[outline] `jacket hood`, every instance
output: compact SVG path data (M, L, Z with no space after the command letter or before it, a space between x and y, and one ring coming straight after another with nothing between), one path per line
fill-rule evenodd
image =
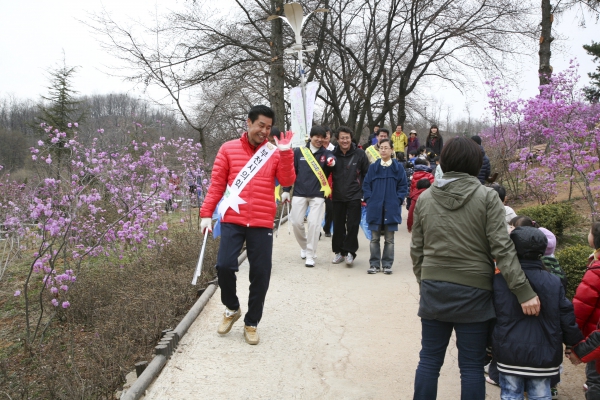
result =
M435 181L431 188L431 194L434 200L443 207L449 210L455 210L461 208L470 201L475 191L483 186L477 178L465 173L450 172L444 174L444 177Z
M548 241L544 233L537 228L522 226L516 228L510 233L510 237L514 244L519 259L530 260L536 260L543 256L547 247Z
M418 165L414 165L414 170L416 171L420 171L431 172L431 168L429 166L420 164Z

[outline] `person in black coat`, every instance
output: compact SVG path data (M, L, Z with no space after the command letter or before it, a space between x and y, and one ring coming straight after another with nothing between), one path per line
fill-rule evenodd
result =
M481 148L483 156L483 163L479 173L478 178L482 184L486 183L491 174L491 166L489 158L486 154L484 149L481 143L482 143L481 137L475 135L470 138L475 141Z
M428 149L426 153L433 152L437 156L441 155L441 152L443 148L443 139L439 131L438 126L434 124L431 126L430 130L426 139L425 147Z
M347 265L352 264L359 246L358 235L361 219L361 200L363 196L362 184L370 166L368 159L364 151L352 143L352 129L340 125L335 134L338 144L333 151L337 161L332 173L333 189L332 199L333 203L333 227L332 250L335 254L332 263L338 264L345 260Z
M496 274L493 282L494 302L497 319L492 336L492 352L500 373L501 396L523 398L523 392L527 391L530 398L550 398L550 378L559 373L559 368L563 358L563 343L571 347L584 339L576 323L573 306L565 296L565 290L559 278L546 270L541 259L547 247L547 238L539 229L532 227L517 227L511 232L510 236L515 246L520 263L533 289L540 297L541 309L539 316L525 316L517 299L509 290L505 280L501 274Z

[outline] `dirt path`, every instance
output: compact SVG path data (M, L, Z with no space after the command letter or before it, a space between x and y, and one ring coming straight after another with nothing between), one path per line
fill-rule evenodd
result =
M179 349L147 392L146 399L190 399L199 398L222 399L411 399L420 343L420 322L417 316L418 302L418 286L413 275L409 252L410 237L404 224L396 234L394 271L392 275L368 275L368 243L363 233L359 232L360 248L353 266L331 264L331 239L323 237L319 243L316 268L306 268L299 256L299 247L284 225L274 242L274 264L271 281L259 330L261 342L256 346L247 345L243 338L243 323L240 319L228 335L221 337L216 331L223 311L218 290L180 344ZM456 346L452 339L439 380L439 399L460 399L460 382ZM563 384L561 399L582 398L583 368L576 370L569 365L566 369L567 385ZM245 261L238 274L238 293L244 311L247 303L248 265ZM499 399L499 390L487 384L488 398Z

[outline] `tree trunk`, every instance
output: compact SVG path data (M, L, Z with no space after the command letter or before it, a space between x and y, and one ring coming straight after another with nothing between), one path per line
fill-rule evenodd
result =
M552 73L552 68L550 63L551 55L551 44L554 39L552 36L552 27L553 21L552 6L549 0L542 0L541 5L542 11L541 30L539 54L539 77L540 85L545 85L547 84Z
M270 69L269 99L275 114L275 121L274 125L279 127L281 131L285 131L285 115L284 84L283 45L283 22L279 17L271 21L270 50L271 54ZM271 0L271 11L272 15L283 15L283 0Z

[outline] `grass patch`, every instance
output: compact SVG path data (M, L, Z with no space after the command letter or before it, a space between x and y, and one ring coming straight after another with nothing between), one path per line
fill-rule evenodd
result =
M195 230L184 230L184 224L177 225L174 214L169 216L173 229L168 233L172 242L161 250L145 250L125 262L104 257L98 257L78 274L76 283L71 286L69 292L71 307L52 320L41 344L28 349L24 345L25 322L22 297L13 297L14 290L21 288L29 266L26 258L12 269L0 284L1 301L0 306L0 386L12 399L43 398L70 399L76 398L89 399L111 399L114 393L124 382L125 375L133 369L136 362L151 359L153 351L163 329L175 327L197 298L197 290L214 278L218 240L208 240L204 267L206 272L196 287L190 284L201 244L201 235Z

